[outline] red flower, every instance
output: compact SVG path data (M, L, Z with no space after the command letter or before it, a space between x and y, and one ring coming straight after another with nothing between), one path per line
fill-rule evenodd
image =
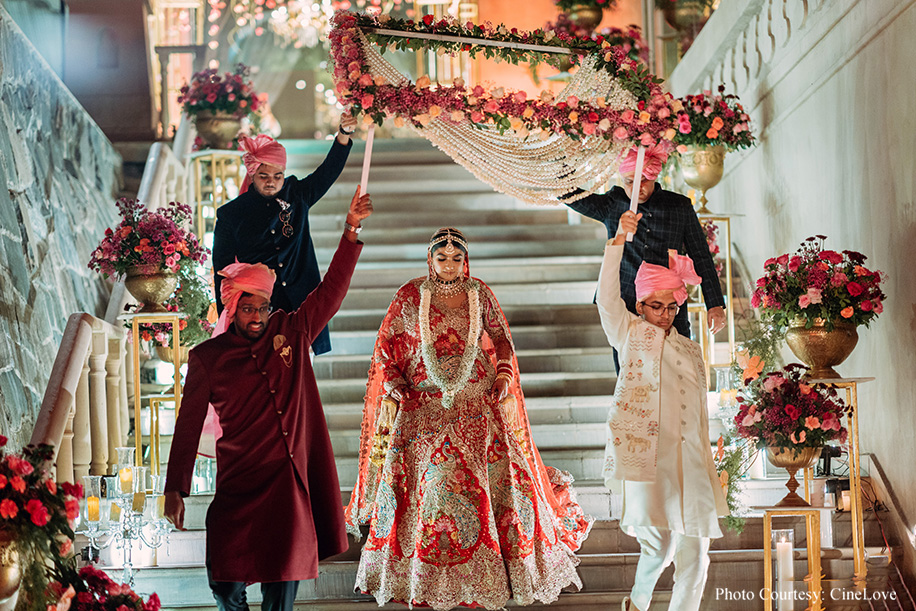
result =
M785 405L785 411L789 418L793 420L797 420L801 415L801 411L795 406L791 404Z
M842 263L843 259L842 255L834 251L830 250L825 250L819 253L820 259L825 260L835 265Z
M75 499L69 499L65 501L65 507L66 513L68 520L75 520L79 515L79 502Z
M850 295L855 296L861 295L864 291L864 287L860 284L854 281L847 284L847 289Z
M423 17L423 22L428 26L432 25L433 21L434 21L434 17L432 14L428 14Z
M15 502L11 499L5 499L0 502L0 517L6 519L10 519L15 518L18 513L18 507Z
M69 482L60 482L60 487L63 491L65 495L72 496L76 498L83 498L83 490L81 484L76 484Z
M56 482L52 479L48 479L45 483L47 488L51 494L56 494L57 492L57 486Z
M798 270L801 264L801 260L799 256L794 256L789 259L788 264L788 270L794 272Z
M4 475L0 474L0 489L5 488L8 482L8 478Z
M26 504L25 509L29 512L32 522L37 526L44 526L48 523L50 516L48 510L39 499L31 499Z
M0 447L2 447L6 445L8 441L8 439L6 436L0 435Z
M10 479L10 484L12 488L20 493L24 493L26 488L26 484L22 477L17 475Z

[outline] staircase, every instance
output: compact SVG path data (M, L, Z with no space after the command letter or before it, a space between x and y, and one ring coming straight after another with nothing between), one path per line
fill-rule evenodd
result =
M599 519L579 554L583 592L564 593L552 607L565 610L616 609L634 581L639 544L621 532L612 518L610 498L600 481L604 447L604 423L614 383L612 356L592 301L606 235L603 225L570 217L564 207L531 207L490 189L422 140L377 141L368 185L375 209L360 237L366 243L346 300L331 324L333 351L313 361L335 453L344 504L348 501L357 470L357 456L367 369L378 328L396 288L411 278L426 274L426 242L437 228L448 225L461 229L469 240L471 274L484 280L493 290L508 319L517 353L532 431L545 464L570 471L576 479L578 497L586 512ZM168 555L159 550L159 567L141 570L137 576L137 591L159 592L164 608L214 608L202 564L204 515L209 496L189 498L186 522L192 531L172 534ZM731 534L713 542L710 573L703 609L707 611L762 610L759 593L763 585L762 519L751 517L743 535ZM318 580L301 583L296 609L321 610L377 609L374 599L353 592L360 545L354 542L346 553L322 563ZM340 239L345 211L361 175L361 143L357 143L341 179L311 212L311 227L319 261L327 266ZM849 514L833 514L836 548L823 550L825 575L852 575ZM882 540L872 513L866 515L866 540L872 560L869 589L882 589L887 583L887 558L878 546ZM328 148L326 143L302 142L289 146L290 171L302 177L321 162ZM806 574L804 522L795 520L796 575ZM652 609L666 609L672 583L670 567L659 583ZM722 589L752 592L751 601L728 598ZM824 581L825 592L849 583ZM248 591L251 602L260 600L260 591L254 586ZM782 481L769 486L778 496ZM404 609L404 605L388 604L382 609ZM859 609L855 604L829 609Z

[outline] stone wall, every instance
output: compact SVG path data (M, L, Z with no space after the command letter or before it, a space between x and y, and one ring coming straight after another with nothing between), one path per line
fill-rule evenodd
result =
M105 228L113 225L117 218L112 196L117 185L120 158L102 133L0 5L0 178L6 186L0 190L0 433L10 437L13 448L28 442L68 315L79 310L103 317L109 289L86 265Z
M912 61L916 56L916 0L734 0L722 3L669 80L674 95L697 92L725 81L728 91L737 93L750 111L761 142L756 149L726 156L726 177L709 193L713 210L744 215L732 221L735 240L753 274L760 275L765 258L794 250L808 235L827 234L829 248L858 250L869 257L867 265L887 272L885 311L869 328L859 328L860 341L852 356L837 369L846 376L875 376L877 380L860 386L861 449L876 456L897 496L906 533L901 542L912 575L916 564L913 543L916 520L916 445L912 442L916 427L914 358L916 347L916 115L912 110L916 79Z

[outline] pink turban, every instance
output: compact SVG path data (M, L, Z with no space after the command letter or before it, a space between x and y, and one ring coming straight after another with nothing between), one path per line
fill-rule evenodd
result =
M639 302L654 292L671 290L678 305L682 305L686 301L687 295L685 284L699 284L703 281L695 272L692 260L687 256L678 255L675 250L669 250L669 267L644 262L640 265L635 279L636 297Z
M242 158L247 173L240 192L246 192L252 178L262 164L277 166L284 170L286 169L287 154L285 148L273 138L265 134L259 134L254 138L242 136L240 140L242 148L246 151Z
M225 332L235 316L237 305L242 293L248 293L258 295L270 300L276 277L275 272L262 263L253 264L241 263L237 261L227 266L217 273L225 278L221 284L221 298L224 308L213 334L215 336Z
M661 143L648 147L645 152L642 175L646 180L653 181L657 178L668 158L668 150L666 146ZM638 149L634 147L629 152L620 164L619 169L620 174L635 173Z

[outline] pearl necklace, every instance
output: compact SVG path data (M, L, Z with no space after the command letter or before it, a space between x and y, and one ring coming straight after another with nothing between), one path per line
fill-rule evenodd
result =
M435 293L440 296L447 298L455 296L466 290L465 281L464 277L458 277L450 281L445 281L437 276L435 279Z
M419 324L422 358L430 381L443 392L442 406L447 409L451 408L458 393L466 384L471 375L478 350L478 341L481 331L481 318L479 304L479 282L472 279L463 284L468 294L469 320L469 328L464 351L454 379L450 381L441 368L431 335L429 312L431 297L435 283L427 279L422 284L420 290Z

